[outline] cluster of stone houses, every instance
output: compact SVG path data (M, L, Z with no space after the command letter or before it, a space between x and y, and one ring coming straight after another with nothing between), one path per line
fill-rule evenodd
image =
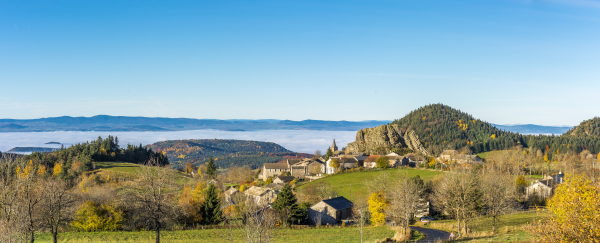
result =
M439 162L448 163L452 161L453 161L459 164L465 164L482 163L481 159L476 155L461 154L461 153L455 150L444 150L439 156L437 159Z
M235 205L239 203L245 199L252 199L256 205L262 206L266 206L271 204L277 199L277 195L283 186L285 184L290 182L294 180L295 178L291 176L278 176L272 181L274 182L269 184L264 187L253 186L249 188L242 192L235 188L231 188L225 192L225 206L231 205Z
M333 156L326 161L321 158L293 159L289 159L283 162L277 163L268 163L264 164L259 178L265 180L270 177L287 174L289 172L291 176L297 178L318 177L324 174L331 174L335 173L337 169L344 168L346 169L359 167L372 168L376 167L376 161L381 157L387 157L389 163L389 167L404 166L416 166L416 164L423 161L418 161L416 157L411 154L403 155L399 155L393 152L386 155L367 155L363 153L350 154L346 154L342 151L338 151L334 139L333 144L329 149L332 151ZM333 163L337 161L338 167L334 168Z
M560 172L555 175L547 176L541 180L537 180L527 187L525 193L526 199L530 199L535 198L541 200L545 200L550 198L553 196L555 188L560 184L564 183L564 173Z

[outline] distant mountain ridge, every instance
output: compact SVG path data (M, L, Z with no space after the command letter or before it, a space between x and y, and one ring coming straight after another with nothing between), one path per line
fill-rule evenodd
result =
M72 117L68 116L34 119L0 119L0 132L32 132L55 131L174 131L191 130L210 129L232 131L263 130L325 130L354 131L366 127L373 127L388 123L392 121L338 121L310 120L298 121L269 119L257 120L234 119L230 120L207 119L175 118L135 117L100 115L90 117Z

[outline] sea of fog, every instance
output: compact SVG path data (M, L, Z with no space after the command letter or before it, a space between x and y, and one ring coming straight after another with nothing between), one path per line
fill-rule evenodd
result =
M276 130L242 131L200 130L192 130L190 131L150 132L113 132L91 131L82 132L74 131L34 132L18 132L0 133L0 151L7 151L15 147L43 147L58 148L62 145L44 144L48 142L58 142L67 146L73 144L94 140L100 136L104 138L110 135L118 137L120 146L124 148L127 144L146 145L161 141L187 139L229 139L263 141L276 143L294 152L313 153L318 149L324 152L332 143L334 137L337 145L340 149L355 140L356 131L328 131L306 130Z

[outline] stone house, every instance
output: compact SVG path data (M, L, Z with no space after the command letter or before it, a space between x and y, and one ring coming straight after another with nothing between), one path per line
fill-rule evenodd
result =
M454 150L444 150L437 159L441 162L447 162L454 161L458 163L458 164L471 163L477 163L481 162L481 160L477 155L473 155L461 154L458 151Z
M324 163L319 160L314 160L309 163L306 170L306 174L309 175L315 175L317 176L324 173L325 168Z
M273 181L274 184L285 184L290 182L294 180L296 178L293 176L277 176Z
M262 179L265 180L270 177L277 176L290 171L290 169L288 165L288 163L266 163L263 165L262 172Z
M238 202L239 198L236 196L240 195L240 191L233 187L232 186L229 190L225 191L224 196L225 194L225 199L224 206L235 205L236 205L240 202Z
M554 189L557 184L555 180L553 179L548 179L544 180L540 180L535 182L531 185L526 188L526 198L528 199L532 197L536 197L543 200L548 199L553 195Z
M312 224L318 224L323 225L328 224L333 225L338 223L345 219L350 219L353 215L352 211L353 207L353 203L342 196L330 199L324 200L312 206L308 210L308 217Z
M273 202L277 199L277 195L274 190L267 188L253 186L248 189L244 191L244 193L248 198L253 200L257 205L261 206L265 206Z
M363 162L365 168L373 168L377 167L376 162L380 155L370 155L364 160L364 164Z

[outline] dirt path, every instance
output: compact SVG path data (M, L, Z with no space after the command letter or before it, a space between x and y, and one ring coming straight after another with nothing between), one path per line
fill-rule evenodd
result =
M450 234L451 233L439 230L425 228L417 227L411 227L412 230L415 230L420 232L424 234L425 238L421 240L417 241L418 243L431 242L438 242L445 241L449 240Z

